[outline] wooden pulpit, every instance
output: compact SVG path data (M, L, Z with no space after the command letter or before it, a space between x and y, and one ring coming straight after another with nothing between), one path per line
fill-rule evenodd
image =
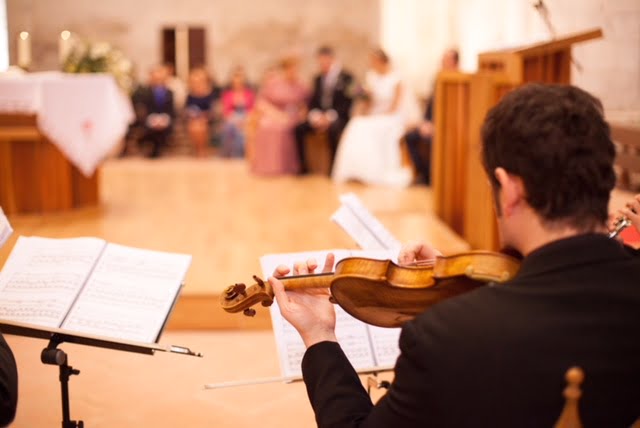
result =
M441 72L438 77L435 98L435 124L432 163L432 180L435 213L469 243L472 248L497 250L499 245L491 191L488 180L480 162L480 130L487 112L511 89L530 82L570 84L571 78L572 46L577 43L602 37L600 28L589 31L523 47L500 50L479 54L478 73Z
M35 115L0 114L0 205L7 214L40 213L62 211L85 206L94 206L99 203L98 184L99 175L98 171L88 178L82 175L79 170L68 161L58 148L46 139L38 129Z

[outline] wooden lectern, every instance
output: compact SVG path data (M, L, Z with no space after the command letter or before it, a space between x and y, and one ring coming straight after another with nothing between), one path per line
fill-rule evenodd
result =
M602 30L597 29L527 46L484 53L479 55L478 72L473 74L453 72L443 72L438 75L435 98L435 128L432 161L432 179L435 211L448 225L465 239L475 249L498 249L498 237L490 186L480 162L480 130L487 112L510 90L529 82L557 83L570 84L571 78L572 46L577 43L602 37Z
M7 214L38 213L61 211L84 206L94 206L99 203L98 184L98 170L90 179L83 176L77 168L71 164L59 150L40 133L36 124L36 115L19 115L1 114L0 119L0 205Z

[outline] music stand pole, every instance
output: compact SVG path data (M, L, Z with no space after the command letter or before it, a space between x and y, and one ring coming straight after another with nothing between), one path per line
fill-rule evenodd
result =
M69 380L71 375L79 375L80 371L68 365L68 355L62 350L56 347L63 341L57 335L53 335L49 344L41 353L41 360L44 364L55 365L59 366L59 379L61 387L62 415L63 413L62 428L84 428L84 421L75 421L71 420L70 413L69 390Z

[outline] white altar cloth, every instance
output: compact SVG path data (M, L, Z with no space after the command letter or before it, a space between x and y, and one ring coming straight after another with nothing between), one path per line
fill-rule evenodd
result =
M57 72L0 75L0 113L11 114L36 114L39 129L85 176L90 177L105 157L110 153L126 134L129 124L134 120L134 113L130 102L125 93L120 90L112 76L107 74L69 74Z

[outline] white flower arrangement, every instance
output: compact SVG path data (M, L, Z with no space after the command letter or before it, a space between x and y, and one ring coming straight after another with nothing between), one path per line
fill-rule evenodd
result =
M64 60L62 68L64 72L73 73L107 73L112 74L121 88L127 92L131 91L133 84L133 66L131 61L119 50L105 42L92 42L82 40L75 41L69 53Z

